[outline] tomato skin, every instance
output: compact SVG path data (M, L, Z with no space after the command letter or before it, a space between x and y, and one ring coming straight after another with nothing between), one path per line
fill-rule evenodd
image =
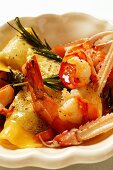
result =
M53 139L56 134L55 134L54 130L50 128L50 129L43 131L39 133L34 136L34 140L39 141L40 140L40 136L41 137L43 141L48 141Z
M63 45L56 45L58 46L54 46L52 49L52 52L56 53L58 55L63 58L65 54L65 49Z
M82 98L78 97L78 100L79 108L83 116L83 122L82 123L84 124L88 122L89 121L91 121L97 119L99 117L99 113L97 108L91 103L90 103L86 100Z
M0 71L0 88L6 85L8 83L4 80L7 80L7 73L2 71Z
M62 82L67 88L72 89L79 87L80 87L80 82L78 77L76 77L76 67L72 64L66 62L62 62L61 65L59 73L59 76Z

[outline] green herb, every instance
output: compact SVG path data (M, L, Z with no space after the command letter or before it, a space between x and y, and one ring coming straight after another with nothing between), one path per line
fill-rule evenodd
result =
M22 83L23 82L25 77L24 76L21 72L13 72L10 68L10 72L7 73L8 75L7 81L8 83L13 85L18 83Z
M7 79L8 80L4 80L9 84L13 86L12 87L15 89L15 93L16 93L20 90L22 90L22 86L28 85L28 82L24 82L25 77L24 76L22 73L18 72L13 72L10 68L10 72L6 73L8 74ZM44 78L43 81L44 85L45 85L55 90L62 90L64 86L63 85L58 75L54 75L48 78Z
M52 59L58 62L61 62L62 60L62 58L56 54L51 51L51 48L45 39L44 42L42 42L32 27L31 29L32 31L30 32L25 29L21 23L18 17L17 18L16 16L15 21L17 27L15 27L9 23L8 24L14 29L19 32L24 40L32 46L35 53L46 57L50 59ZM21 73L17 74L13 72L10 70L8 81L8 82L13 85L12 86L16 88L18 87L20 90L21 86L28 84L26 83L28 82L25 82L23 83L24 76ZM62 90L63 88L63 86L58 76L52 76L52 77L44 79L43 81L45 85L55 90Z
M36 54L38 54L46 57L57 61L60 62L62 61L62 58L57 55L51 51L47 49L40 49L34 48Z
M62 84L61 86L60 86L56 84L53 84L45 82L44 84L50 88L54 90L62 90L63 88Z
M25 77L24 76L21 72L13 72L10 68L10 72L7 73L7 80L3 80L5 81L9 84L14 88L16 94L19 90L22 90L22 87L29 84L27 83L29 82L24 82ZM58 75L54 75L48 78L44 78L43 80L43 83L47 86L55 90L62 90L64 86L63 85Z
M61 83L61 81L58 75L54 75L48 78L44 78L44 82L53 83Z
M62 90L64 86L63 85L58 75L55 75L49 78L44 78L43 81L45 85L53 89L54 90Z
M25 85L24 78L25 78L23 74L20 72L13 72L10 68L10 72L7 73L7 78L6 82L11 85L12 85L13 89L14 87L15 93L16 95L18 92L18 91L22 90L22 84L24 83Z
M56 54L51 51L51 48L45 39L45 42L44 43L42 42L36 33L33 28L31 28L32 32L32 33L26 30L22 25L18 17L17 18L16 16L15 21L17 28L13 26L9 23L8 23L10 26L21 34L22 38L24 38L26 42L30 44L33 48L35 51L35 53L39 54L46 57L57 61L60 62L62 61L62 58Z

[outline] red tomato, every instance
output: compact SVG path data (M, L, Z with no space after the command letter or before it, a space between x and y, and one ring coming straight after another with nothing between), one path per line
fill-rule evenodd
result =
M40 140L40 136L41 137L43 141L48 141L53 139L56 134L55 134L54 130L50 129L43 131L35 135L34 138L37 142L38 141Z
M0 71L0 88L6 85L8 83L5 81L7 78L7 73L2 71Z
M63 84L68 88L73 89L81 86L81 84L78 77L76 75L76 69L75 65L70 64L66 62L62 62L61 65L59 73L59 76Z
M78 100L79 108L80 110L83 115L83 124L89 121L91 121L97 119L99 116L99 112L97 108L91 103L90 103L86 100L79 97L78 96Z
M63 45L56 45L58 46L54 46L52 49L52 52L56 53L58 55L63 58L65 54L65 49Z

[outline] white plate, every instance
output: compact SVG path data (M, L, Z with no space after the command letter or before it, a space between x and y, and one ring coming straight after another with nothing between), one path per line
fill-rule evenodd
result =
M86 146L77 146L69 147L61 149L39 148L23 149L14 150L10 150L0 147L0 166L15 168L29 166L33 166L51 169L55 169L65 167L69 165L80 163L94 163L99 162L105 160L109 158L113 155L113 136L111 132L110 135L104 135L103 137L95 139L93 142L89 142ZM65 43L84 37L87 37L99 32L107 30L112 30L113 26L111 22L103 20L101 20L89 15L81 13L70 13L62 15L47 14L36 17L29 17L21 18L22 23L26 26L32 26L38 33L40 37L45 37L48 42L52 46L56 44ZM16 32L6 24L0 28L0 48L1 50L8 41Z

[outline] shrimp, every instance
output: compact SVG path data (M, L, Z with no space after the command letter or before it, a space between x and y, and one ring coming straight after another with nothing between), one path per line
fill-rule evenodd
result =
M43 144L48 147L63 147L67 146L78 145L89 139L90 139L103 133L105 133L113 129L113 113L111 113L104 116L98 118L94 121L89 122L81 126L77 129L78 128L74 128L69 131L67 130L60 134L55 137L54 138L52 141L44 142L42 138L40 137L39 137ZM107 55L101 68L99 71L98 75L99 79L99 86L97 89L97 93L99 96L104 87L110 72L112 70L113 64L113 43L112 43ZM102 82L105 81L105 83ZM103 72L103 76L102 74Z
M40 135L39 137L40 139L45 146L54 148L59 147L75 146L79 145L85 141L86 141L94 137L107 132L111 130L112 128L113 130L113 113L109 114L106 114L108 115L99 118L94 121L86 123L85 125L79 127L78 129L74 128L69 131L67 130L60 134L54 137L55 138L51 141L45 142L41 137Z
M14 97L14 89L9 85L8 85L6 81L7 77L7 73L2 71L0 71L0 115L3 115L4 116L4 120L3 118L1 119L0 120L0 129L3 125L5 120L5 117L7 117L12 113L13 109L13 107L9 108L10 109L4 108L11 103L13 101Z
M113 123L112 125L113 117L113 113L102 117L102 105L100 97L99 98L101 91L102 93L103 85L101 89L100 87L103 79L102 71L105 67L106 73L104 76L108 77L110 71L112 66L111 62L113 57L109 51L107 57L102 50L104 45L100 44L101 45L94 45L95 41L100 37L106 35L113 34L113 32L108 32L99 34L91 38L78 41L71 46L64 49L66 49L60 69L59 76L62 82L66 87L70 89L70 92L64 89L62 100L59 106L51 97L47 95L46 91L44 89L42 78L37 61L34 55L26 64L26 78L29 84L29 88L32 97L34 109L41 118L48 124L50 128L54 129L56 132L61 133L52 139L54 140L50 141L44 142L43 138L44 134L42 133L37 135L44 144L49 147L60 147L65 146L78 145L85 141L98 135L108 131L113 128ZM99 71L98 71L94 65L93 56L94 58L98 54L102 57L102 61L110 58L110 62L111 63L107 62L107 67L104 63ZM52 130L44 132L47 136L46 140L52 138L50 135ZM99 85L95 92L91 85L92 84L98 83ZM67 95L64 95L66 91ZM106 128L106 124L109 126ZM110 44L109 42L105 44ZM110 52L112 48L111 46Z
M35 55L26 64L26 80L28 81L31 94L33 102L33 105L34 109L39 116L52 128L58 132L62 132L65 130L69 130L75 127L79 127L80 125L92 120L94 120L102 115L102 110L99 111L97 107L96 108L97 103L95 102L99 101L100 103L100 108L102 108L100 99L92 102L90 102L90 98L89 96L89 100L84 98L83 99L83 94L82 89L80 93L79 90L72 91L66 95L68 97L66 98L64 93L64 95L62 99L61 105L59 105L49 96L47 94L44 89L44 87L41 74L39 68ZM87 91L88 86L85 90ZM99 98L97 95L95 97Z
M0 90L0 114L2 114L6 116L10 114L11 113L13 108L7 109L4 107L6 106L12 102L14 98L14 90L10 85L7 85L3 86Z
M109 41L105 43L95 45L96 41L108 35L113 34L113 31L108 31L106 32L99 33L89 38L85 38L80 40L76 40L75 42L70 43L66 45L64 45L65 52L64 55L61 65L60 69L59 76L62 82L65 86L66 87L72 89L85 86L86 85L92 82L97 88L98 84L98 75L97 75L104 61L106 54L104 48L112 43L112 41Z
M90 83L92 79L93 82L97 82L97 76L96 71L93 65L93 62L91 58L91 53L90 55L87 51L89 50L88 44L89 46L88 42L84 42L85 43L80 46L81 47L75 46L68 49L67 50L64 57L62 62L61 65L60 69L59 76L64 85L68 88L72 89L85 86L86 85ZM85 44L87 43L87 45Z
M9 85L7 85L3 87L0 89L0 102L4 107L11 103L13 101L14 97L14 89Z

